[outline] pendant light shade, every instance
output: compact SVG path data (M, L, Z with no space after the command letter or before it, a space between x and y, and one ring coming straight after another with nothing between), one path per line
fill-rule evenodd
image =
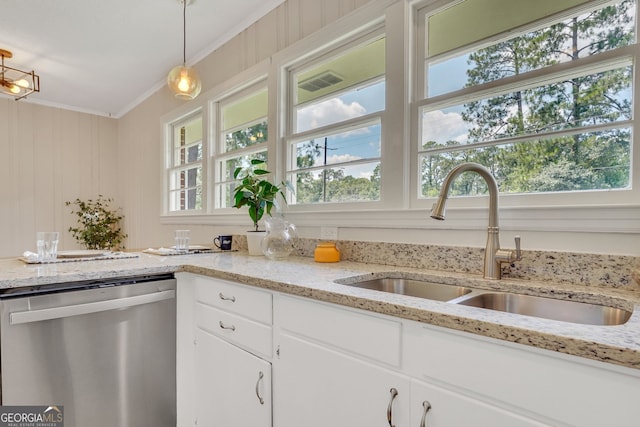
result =
M167 84L176 97L187 100L191 100L197 97L201 90L201 81L197 72L194 68L186 66L186 5L192 0L178 0L183 6L183 63L173 68L169 73L167 79Z
M201 82L197 71L193 68L182 65L178 65L169 72L167 79L167 83L170 89L174 92L175 96L182 99L189 100L196 98L199 94L201 90Z

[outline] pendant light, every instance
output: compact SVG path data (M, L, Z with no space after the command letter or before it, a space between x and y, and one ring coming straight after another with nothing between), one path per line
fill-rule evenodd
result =
M167 83L169 87L174 93L176 97L187 100L191 100L197 97L201 90L201 82L197 72L194 68L186 66L186 5L192 0L178 0L183 6L183 63L173 68L169 73L167 79Z

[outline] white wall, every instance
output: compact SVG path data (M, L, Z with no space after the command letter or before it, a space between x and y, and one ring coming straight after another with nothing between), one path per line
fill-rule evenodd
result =
M118 203L123 202L118 194L117 131L117 120L87 114L40 106L3 97L0 101L0 192L0 257L18 256L25 250L35 251L35 231L61 231L61 248L79 248L67 230L75 222L69 207L65 206L66 201L93 198L100 194L115 198Z

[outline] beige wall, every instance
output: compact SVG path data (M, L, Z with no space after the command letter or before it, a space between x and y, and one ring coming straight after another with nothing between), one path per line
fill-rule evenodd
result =
M176 100L166 88L162 88L139 106L120 119L118 132L121 193L124 200L126 228L129 234L128 247L141 248L171 244L173 230L180 228L180 224L160 225L162 153L161 117L183 105L183 101ZM368 0L288 0L200 62L197 67L203 82L204 92L268 58L277 52L368 2ZM186 228L192 229L193 243L207 243L215 235L225 232L243 232L246 228L217 227L213 225L201 226L190 224Z
M122 202L118 192L117 131L117 120L32 104L7 98L0 100L0 193L0 256L16 256L27 250L35 251L35 231L61 231L61 248L78 248L72 236L66 231L75 221L65 203L79 198L87 199L101 195L115 198L118 203Z
M161 118L184 105L164 87L119 120L34 105L0 98L0 178L2 183L0 213L0 257L18 255L27 249L34 250L34 235L37 230L57 230L62 232L61 249L78 247L66 230L74 220L64 202L79 197L85 199L102 194L116 199L116 205L124 207L127 247L139 249L172 244L174 229L183 227L192 229L193 243L207 243L215 235L222 233L241 233L248 228L242 225L226 226L210 223L206 225L182 224L178 221L168 224L161 224L162 147ZM205 92L364 5L371 0L288 0L197 64ZM326 215L305 215L316 226L299 227L303 237L319 237L319 225L339 225L339 239L348 240L384 241L483 247L487 233L480 227L435 230L422 226L422 217L428 224L427 211L417 210L408 214L421 226L369 227L345 227ZM512 247L514 233L523 234L523 249L640 255L637 232L619 233L565 232L562 221L550 220L548 229L524 232L503 226L501 237L504 247ZM386 211L378 215L395 218L394 212ZM225 223L242 224L241 216L238 221ZM502 217L508 219L510 212Z

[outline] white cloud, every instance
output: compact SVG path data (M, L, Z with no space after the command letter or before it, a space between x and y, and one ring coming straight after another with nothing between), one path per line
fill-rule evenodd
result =
M302 131L312 129L329 124L364 115L367 112L365 107L355 101L347 104L341 99L337 98L333 98L318 104L315 104L306 108L301 109L298 113L298 131Z
M423 141L435 141L442 144L448 141L455 141L466 144L468 128L461 115L455 112L444 112L440 110L436 110L425 113L423 117Z

